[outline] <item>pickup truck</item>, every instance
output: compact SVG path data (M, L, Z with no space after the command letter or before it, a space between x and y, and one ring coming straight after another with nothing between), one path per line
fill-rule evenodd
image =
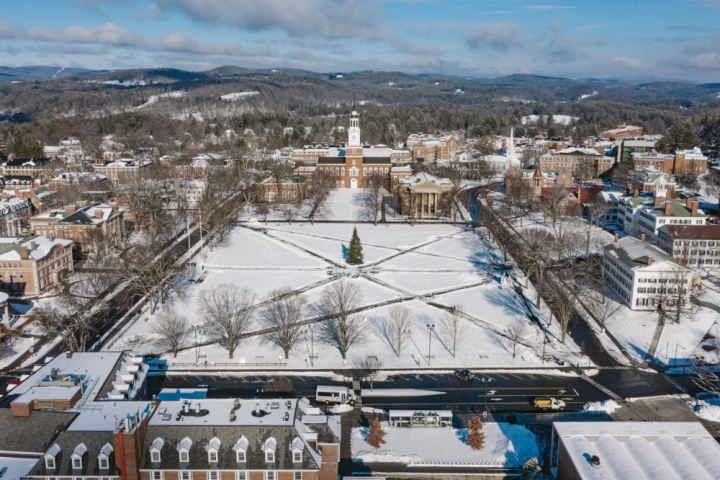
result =
M557 410L562 411L565 407L565 402L551 397L536 397L534 403L535 409L541 409L544 411L549 410Z

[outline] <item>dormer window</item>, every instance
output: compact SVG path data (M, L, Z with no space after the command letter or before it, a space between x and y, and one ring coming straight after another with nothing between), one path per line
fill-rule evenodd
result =
M208 443L206 449L208 453L208 461L212 463L218 462L218 453L221 445L221 441L216 437L213 437Z
M298 463L298 462L302 462L302 452L298 450L294 450L296 451L293 451L293 462Z
M80 443L76 448L71 456L72 468L75 469L83 469L83 460L82 462L83 457L87 451L87 449L83 443Z
M186 463L189 462L189 451L192 446L192 441L189 437L185 437L178 445L179 458L180 462Z
M292 453L293 463L302 463L302 453L305 447L304 443L299 437L295 437L290 445L290 449Z
M110 456L113 452L113 448L111 444L107 443L101 450L98 456L98 465L101 470L108 470L110 467Z
M246 454L249 443L246 437L242 436L236 443L233 449L236 453L237 462L242 463L246 462Z
M47 469L54 469L56 468L55 459L54 457L48 456L45 459L45 464Z
M164 445L164 442L162 438L158 437L153 442L150 449L150 456L151 462L156 463L161 462L161 451Z
M242 450L238 450L236 453L237 458L237 462L243 463L241 462L246 462L246 452Z
M266 462L270 463L275 461L274 451L267 451L265 452Z

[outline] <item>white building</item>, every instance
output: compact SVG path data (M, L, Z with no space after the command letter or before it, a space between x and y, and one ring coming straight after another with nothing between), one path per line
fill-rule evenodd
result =
M665 225L658 230L658 246L668 254L677 259L681 259L683 263L691 267L720 268L720 225Z
M617 227L618 222L617 222L619 210L619 205L620 195L618 192L602 191L597 194L597 202L604 204L606 209L605 214L599 223L608 229L613 229Z
M661 296L666 293L663 289L669 289L670 294L677 293L677 288L681 288L685 296L689 298L691 291L692 271L685 266L677 263L673 258L658 248L650 245L634 237L627 237L620 239L616 236L615 242L604 247L604 263L607 274L606 285L616 292L631 309L636 310L656 309L662 304Z

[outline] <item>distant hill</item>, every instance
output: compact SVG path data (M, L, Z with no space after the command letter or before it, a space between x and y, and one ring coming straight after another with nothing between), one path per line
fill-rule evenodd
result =
M72 76L95 72L91 70L78 68L70 68L46 66L10 67L4 66L0 66L0 83L5 83L31 81L59 79L66 78Z

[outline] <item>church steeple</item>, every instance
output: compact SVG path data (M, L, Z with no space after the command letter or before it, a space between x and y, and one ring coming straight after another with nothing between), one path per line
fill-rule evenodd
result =
M361 147L360 135L361 137L361 130L359 124L359 115L355 108L354 104L352 113L350 117L350 123L348 131L348 147Z
M516 155L514 143L514 135L513 137L514 132L512 126L509 140L507 145L506 152L506 158L508 161L512 161L516 159Z

